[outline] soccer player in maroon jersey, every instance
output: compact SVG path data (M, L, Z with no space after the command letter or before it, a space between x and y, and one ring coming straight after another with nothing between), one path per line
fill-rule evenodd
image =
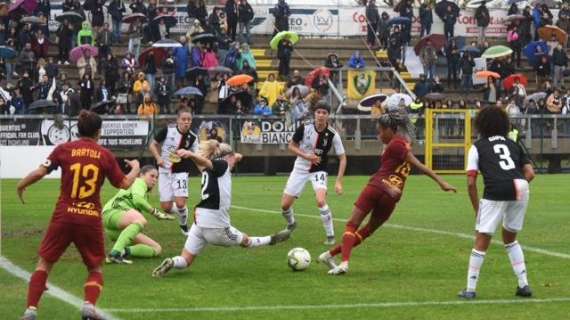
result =
M22 319L27 320L36 319L39 300L46 289L47 277L53 266L72 242L77 248L89 273L84 285L85 303L81 311L83 319L102 319L94 307L103 287L103 281L101 265L105 258L104 242L101 215L100 191L106 176L114 187L126 189L133 183L139 172L139 164L137 160L125 161L132 169L125 177L112 153L97 143L101 132L102 120L97 114L87 111L82 111L79 116L77 125L80 139L57 146L41 166L33 171L18 183L17 192L20 199L24 204L23 194L27 187L37 182L58 167L62 168L60 195L48 228L40 247L38 264L30 280L28 293L27 308Z
M379 138L386 147L381 158L381 165L378 171L373 175L355 203L351 217L347 223L341 244L319 255L318 261L328 266L330 275L340 275L348 272L348 265L352 249L360 244L385 222L389 219L402 194L406 179L410 173L412 165L436 181L442 190L456 192L455 188L449 184L431 170L423 165L412 153L409 141L406 137L410 130L411 125L406 114L399 112L390 112L381 116L379 120ZM362 222L371 211L372 213L365 227L358 229ZM337 266L334 257L342 253L342 262Z

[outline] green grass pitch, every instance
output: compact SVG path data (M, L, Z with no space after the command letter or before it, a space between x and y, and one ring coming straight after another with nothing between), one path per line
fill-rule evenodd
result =
M322 244L324 234L310 185L296 205L299 227L288 242L271 247L253 249L208 247L189 270L173 272L161 280L150 277L151 270L165 257L179 254L185 240L179 232L176 222L159 222L150 217L146 233L161 243L165 251L160 258L136 261L132 266L108 265L104 267L105 285L99 306L122 319L448 319L569 319L570 310L569 245L570 241L568 175L540 175L531 185L531 201L524 229L519 238L521 244L549 251L545 253L525 251L530 283L535 295L534 304L514 297L516 280L502 245L492 245L483 267L478 292L478 304L458 302L456 295L464 286L472 240L460 237L457 233L472 234L475 219L466 194L464 176L445 177L460 190L457 195L442 193L427 177L411 176L407 184L405 194L388 226L383 227L353 252L350 274L340 277L328 276L324 267L314 263L304 272L291 272L286 265L286 252L296 246L307 248L315 258L327 248ZM48 224L59 189L59 180L44 180L28 189L26 206L17 201L14 180L2 180L2 255L29 272L33 270L43 232ZM266 210L279 210L280 197L287 177L233 177L233 205ZM86 273L75 248L70 248L53 270L49 281L81 299ZM232 221L237 228L251 235L267 235L285 227L281 214L233 208ZM27 284L0 269L0 319L18 319L25 306ZM347 219L354 201L369 177L346 177L344 195L329 194L329 203L337 219ZM75 308L46 294L40 305L39 319L79 319L79 313ZM192 176L190 206L196 204L199 179ZM337 240L343 235L344 221L335 221ZM107 184L101 199L109 199L114 190ZM158 206L158 197L155 191L151 201ZM394 225L421 228L425 230L398 228ZM450 232L446 234L429 232L424 229ZM334 176L328 181L332 191ZM563 253L558 257L547 253Z

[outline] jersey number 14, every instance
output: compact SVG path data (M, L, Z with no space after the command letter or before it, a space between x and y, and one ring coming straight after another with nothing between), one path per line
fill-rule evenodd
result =
M500 159L499 164L502 170L508 171L516 168L515 164L512 158L511 159L511 154L507 146L503 144L497 144L493 146L494 152L498 155Z

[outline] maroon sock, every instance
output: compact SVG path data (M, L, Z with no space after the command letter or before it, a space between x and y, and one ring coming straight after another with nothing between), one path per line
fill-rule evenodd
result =
M330 250L329 249L329 254L334 257L335 256L341 253L341 245L337 245L337 246Z
M85 301L95 305L103 288L103 278L102 273L98 272L90 272L84 286L84 291Z
M29 287L28 291L27 308L32 307L37 308L40 299L44 291L47 290L46 284L48 276L47 272L43 270L36 270L32 275L30 279Z
M347 225L346 229L343 235L343 240L341 245L342 261L348 261L350 258L351 253L352 249L358 238L357 237L355 233L356 227L351 225Z

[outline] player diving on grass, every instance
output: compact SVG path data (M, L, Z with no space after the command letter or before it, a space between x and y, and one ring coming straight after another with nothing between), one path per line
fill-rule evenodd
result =
M193 161L202 173L201 188L201 200L195 208L195 221L191 227L181 255L166 259L151 273L155 277L161 277L173 268L184 269L189 267L207 244L222 246L239 246L250 248L275 244L287 240L290 235L290 231L286 229L271 236L253 237L246 235L232 226L230 222L230 213L232 190L231 171L242 158L242 154L234 153L229 145L215 140L209 140L201 143L199 153L195 153L189 150L178 150L177 154L181 157Z
M160 220L171 220L175 219L173 215L168 215L151 206L148 201L148 195L157 182L158 173L155 167L151 165L146 165L141 168L140 175L128 190L121 190L111 199L106 203L103 209L103 224L107 235L111 240L115 242L111 251L107 258L108 263L129 264L133 261L126 259L130 257L138 257L145 258L158 256L161 252L161 246L154 240L142 233L147 221L142 213L150 214Z
M187 236L188 230L188 211L187 206L189 182L189 172L192 165L192 161L187 159L181 159L175 154L176 150L181 149L196 151L198 146L198 136L190 130L192 122L192 115L190 110L186 108L180 108L177 113L176 126L169 126L162 129L156 133L152 142L150 143L149 150L155 159L159 168L159 191L161 207L165 212L178 215L180 228L183 234Z
M333 147L339 159L339 166L335 186L335 190L338 195L343 194L343 178L347 162L344 148L339 134L328 125L330 106L324 102L318 102L314 110L314 123L301 124L296 130L290 142L288 147L297 157L283 193L281 204L282 213L288 224L287 228L292 231L297 227L292 206L297 198L301 195L306 184L310 180L314 191L317 205L326 235L325 245L331 245L335 244L335 238L332 212L326 201L328 176L327 170L328 154Z
M516 239L517 233L522 230L529 199L529 183L534 177L534 171L529 158L521 146L507 137L509 129L509 119L504 110L496 107L488 107L481 110L476 117L475 125L480 137L470 149L468 154L467 175L469 197L476 215L476 234L475 243L470 256L467 277L467 287L459 293L459 298L472 299L476 298L476 288L481 268L492 237L498 227L502 224L502 233L504 246L515 274L518 279L518 285L514 295L522 297L532 297L532 292L528 283L526 266L522 248ZM477 177L479 171L483 175L484 189L483 198L479 200L477 185Z
M330 275L339 275L347 273L349 269L349 261L352 249L360 244L389 219L402 195L406 180L413 166L427 175L437 183L443 191L457 191L454 187L450 185L430 169L424 166L412 153L409 140L413 132L413 128L408 117L404 112L394 111L382 115L379 119L379 127L378 136L385 146L381 159L381 165L377 172L372 176L356 201L354 205L351 217L347 223L341 244L321 254L318 258L318 262L323 263L328 266ZM366 225L359 229L360 225L370 213L370 217ZM342 261L338 266L335 257L341 253Z
M30 278L26 311L21 319L26 320L35 320L40 299L46 288L48 275L67 247L73 243L77 249L88 271L88 276L84 285L84 304L81 309L82 320L94 320L103 318L94 307L103 288L102 264L105 258L104 238L101 217L100 191L106 176L114 187L125 189L129 188L139 173L139 164L137 160L126 161L131 168L130 172L125 176L112 153L98 144L101 133L102 119L96 114L85 110L80 112L77 124L79 136L78 140L61 144L56 147L41 166L33 171L18 183L17 188L18 195L23 203L23 194L27 187L39 181L57 168L61 168L61 183L60 194L53 215L39 249L39 261Z

